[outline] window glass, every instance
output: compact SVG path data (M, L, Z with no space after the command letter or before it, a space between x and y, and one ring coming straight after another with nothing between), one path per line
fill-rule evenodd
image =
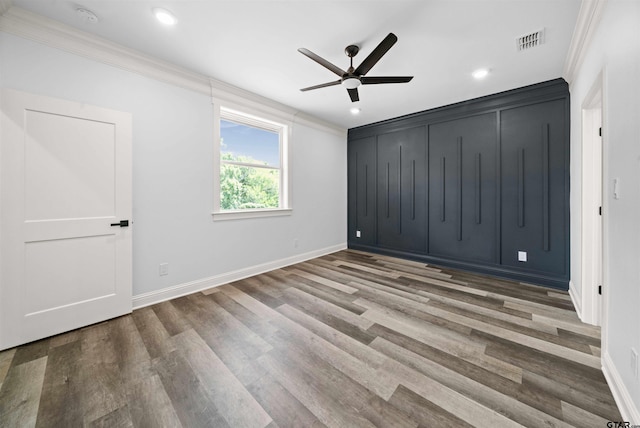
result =
M278 132L258 128L239 123L229 120L221 119L220 124L220 131L221 139L220 143L221 149L222 159L246 163L253 163L278 167L280 166L280 136Z
M280 205L279 189L280 185L280 171L277 169L270 169L242 166L222 163L221 168L221 202L221 210L237 210L278 208Z
M217 124L219 132L218 171L219 181L216 185L216 198L214 202L214 218L224 219L240 215L273 215L279 212L290 212L289 188L287 166L288 130L290 126L237 111L219 107L220 119Z

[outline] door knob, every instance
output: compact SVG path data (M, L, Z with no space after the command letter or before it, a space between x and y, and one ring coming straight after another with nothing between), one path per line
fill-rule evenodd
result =
M109 225L111 226L128 227L129 225L129 221L127 220L121 220L121 221L117 223L113 223Z

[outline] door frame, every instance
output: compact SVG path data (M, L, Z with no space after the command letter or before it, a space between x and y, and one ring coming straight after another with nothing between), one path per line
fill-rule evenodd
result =
M607 214L604 180L605 175L604 144L606 140L604 70L598 75L584 99L581 108L582 157L581 162L582 169L581 186L581 289L579 300L581 318L583 322L595 325L602 325L606 318L604 300L606 293L606 283L608 263L605 248L606 235L604 218ZM598 128L602 128L602 136L598 136ZM598 286L602 286L602 296L598 292ZM598 213L602 206L602 216Z

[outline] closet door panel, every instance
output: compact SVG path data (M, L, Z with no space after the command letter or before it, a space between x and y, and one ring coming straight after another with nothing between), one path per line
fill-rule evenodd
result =
M530 270L566 275L566 245L568 234L565 218L566 201L565 186L565 143L567 139L565 125L565 100L556 100L507 110L502 113L501 128L502 146L502 261L504 265ZM517 259L520 252L526 253L526 261Z
M419 127L379 135L377 143L378 150L377 173L377 212L378 220L377 227L378 245L385 247L400 250L424 253L426 249L426 195L427 191L426 174L426 134L425 127Z
M348 213L349 219L348 226L349 242L365 245L376 245L376 144L374 136L350 141L348 147L348 187L349 197Z
M499 220L496 216L496 164L497 130L496 114L491 113L430 125L429 133L429 254L465 260L497 263L497 244L496 225Z

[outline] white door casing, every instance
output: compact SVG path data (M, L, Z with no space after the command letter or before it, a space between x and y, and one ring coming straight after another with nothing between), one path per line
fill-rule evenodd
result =
M606 259L603 249L605 240L603 224L603 216L608 215L603 197L603 162L602 137L604 105L604 93L602 73L600 73L582 103L582 171L581 188L582 209L581 216L582 220L581 235L581 275L582 279L580 305L581 309L580 316L582 321L594 325L600 325L604 322L603 315L603 296L598 294L598 287L603 285L603 294L606 293L605 275ZM603 342L605 333L603 329Z
M0 138L0 350L74 329L131 312L132 304L132 227L110 226L123 220L132 220L131 114L125 113L68 101L3 89L0 95L1 121Z

